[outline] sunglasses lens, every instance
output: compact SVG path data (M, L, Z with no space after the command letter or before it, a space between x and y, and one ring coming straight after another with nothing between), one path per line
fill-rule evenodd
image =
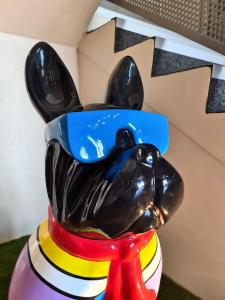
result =
M48 141L56 139L69 154L76 160L82 163L94 163L106 159L115 149L128 149L136 144L151 144L156 146L162 155L167 151L169 143L168 124L167 118L158 114L134 110L118 109L108 110L90 111L69 113L58 118L49 123L46 132L46 140Z

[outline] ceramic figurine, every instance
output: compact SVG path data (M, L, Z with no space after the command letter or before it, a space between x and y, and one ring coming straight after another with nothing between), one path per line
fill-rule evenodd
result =
M167 222L181 203L183 195L183 182L179 174L162 156L168 149L169 139L167 118L158 114L141 111L143 100L143 86L137 66L131 57L124 57L113 72L109 82L105 104L81 105L72 77L53 48L46 43L40 42L33 47L27 58L25 70L27 88L32 102L47 124L46 133L47 152L46 157L46 184L50 203L47 220L40 224L37 230L30 238L19 257L12 278L9 293L9 300L58 300L77 299L132 300L153 300L157 297L162 269L162 261L160 244L155 231Z

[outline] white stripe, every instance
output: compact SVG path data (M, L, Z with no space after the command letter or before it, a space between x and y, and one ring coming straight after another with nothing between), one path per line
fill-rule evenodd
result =
M71 295L82 297L93 297L99 295L103 291L104 291L106 287L107 279L93 280L85 280L73 277L63 273L58 270L51 265L44 257L40 251L37 240L35 235L32 235L29 240L29 250L32 264L35 269L41 277L52 285L61 290Z
M155 272L159 266L159 265L161 258L161 249L159 241L157 236L157 250L153 259L149 266L144 270L142 274L143 276L143 281L146 282Z

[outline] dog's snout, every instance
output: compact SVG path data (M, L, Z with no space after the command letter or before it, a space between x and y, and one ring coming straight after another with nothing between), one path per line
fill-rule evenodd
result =
M130 148L135 145L135 143L133 137L133 136L128 129L121 129L117 131L116 140L116 148L121 150L125 150Z
M145 163L149 165L153 165L161 156L160 152L158 148L151 144L140 144L136 145L132 134L128 129L121 129L117 131L116 140L116 149L121 150L128 150L132 148L134 149L134 151L135 159L140 162Z

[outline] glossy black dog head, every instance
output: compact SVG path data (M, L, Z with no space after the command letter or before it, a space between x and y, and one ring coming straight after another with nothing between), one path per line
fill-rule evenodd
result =
M114 148L110 155L100 161L89 163L84 163L77 160L71 155L70 151L60 143L58 139L50 139L47 144L46 165L46 180L48 195L54 215L63 226L73 232L84 231L98 231L102 236L116 237L127 232L141 233L153 228L158 228L168 221L181 203L183 195L183 183L179 174L161 155L158 149L152 144L136 142L133 134L126 128L119 128L116 133L115 144ZM82 106L79 100L75 85L70 74L54 49L42 41L33 47L26 61L26 84L31 99L34 105L47 123L62 115L71 112L93 111L117 109L129 109L140 110L143 102L143 86L137 66L131 57L125 57L119 64L113 73L109 82L106 104L95 104Z

